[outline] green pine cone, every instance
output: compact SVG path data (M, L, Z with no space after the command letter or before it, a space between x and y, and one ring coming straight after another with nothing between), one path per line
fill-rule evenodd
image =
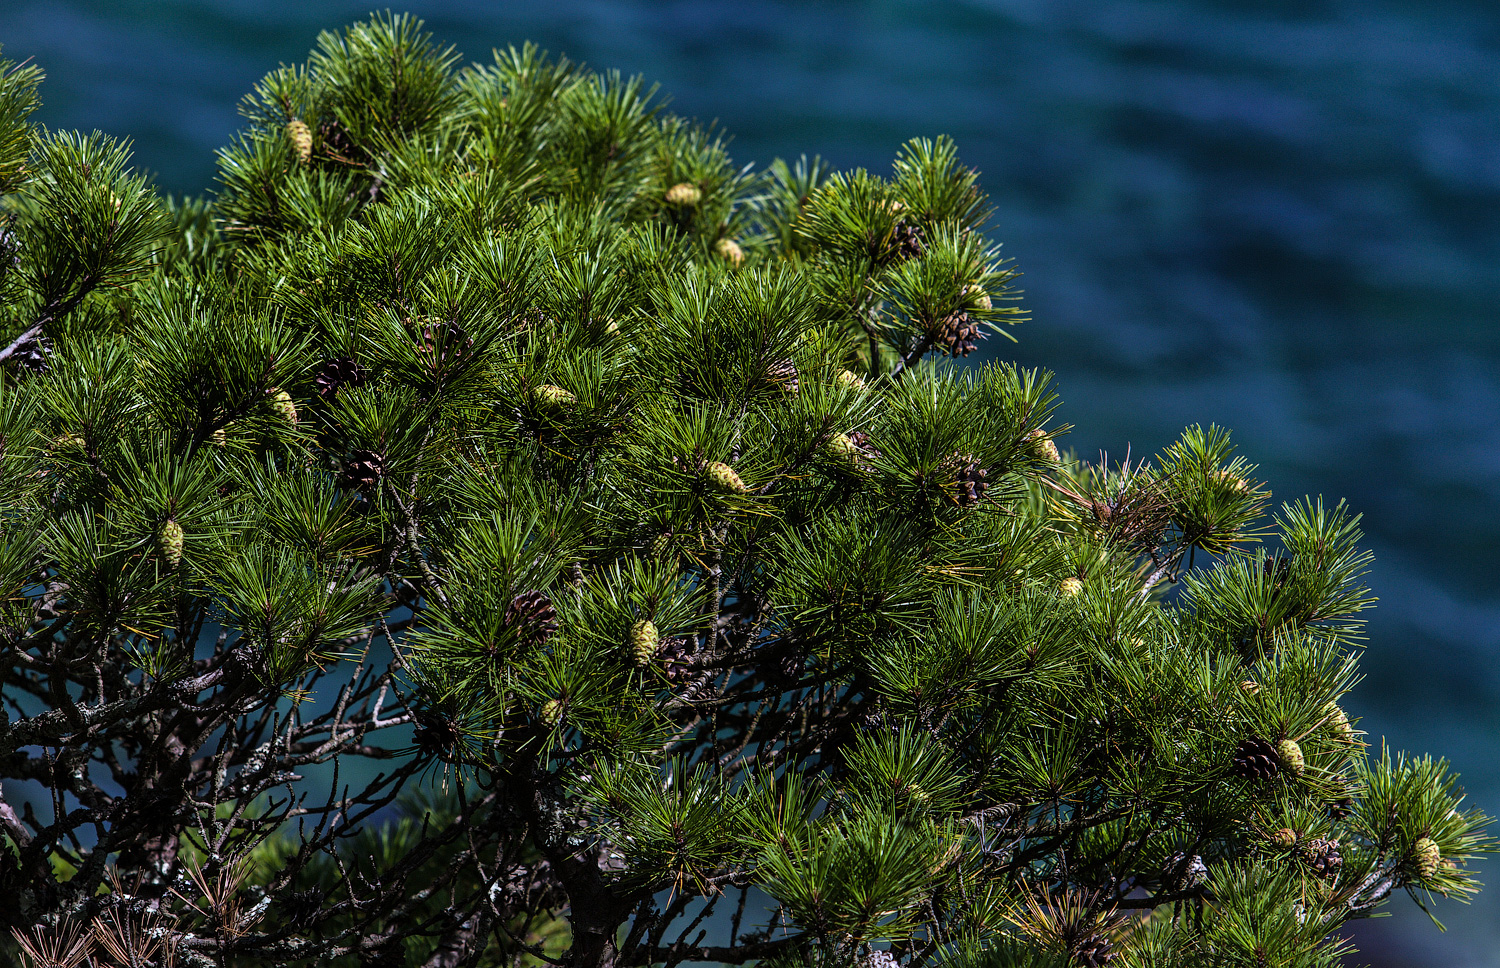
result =
M1355 733L1345 712L1334 702L1330 702L1324 706L1324 713L1329 727L1339 741L1347 743L1352 743L1356 741Z
M565 709L563 701L557 699L551 699L542 705L539 711L539 716L543 723L549 726L556 726L563 717Z
M852 467L857 466L860 453L858 448L847 434L835 434L824 442L822 449L825 455L833 461Z
M705 469L705 474L710 482L719 490L726 493L746 494L749 490L735 471L725 463L716 461L708 464Z
M50 450L55 454L61 454L65 453L81 455L86 451L86 440L82 435L75 432L66 432L53 439Z
M1060 454L1054 442L1045 436L1043 429L1039 428L1030 432L1028 436L1032 456L1053 463L1060 462Z
M544 384L535 388L534 393L538 401L550 408L556 410L562 410L577 404L577 398L575 394L563 388L554 385Z
M649 620L639 620L633 626L630 633L630 653L635 665L639 667L645 667L656 654L660 639L659 633L655 625Z
M698 205L702 198L702 192L699 187L691 183L679 183L669 188L665 195L665 201L671 205L689 207Z
M742 265L745 260L744 251L736 241L725 238L718 241L714 247L715 253L732 267L737 268Z
M184 548L184 532L181 526L174 520L168 519L159 528L155 537L156 548L161 558L172 568L176 568L182 560Z
M269 398L269 405L278 418L289 427L296 427L299 419L297 407L289 394L280 388L273 388Z
M1300 774L1305 770L1305 758L1300 746L1296 741L1289 738L1280 741L1277 745L1277 753L1281 766L1296 776Z
M1066 598L1070 598L1078 596L1083 590L1083 583L1078 577L1068 577L1060 582L1059 587L1059 593Z
M1416 842L1413 849L1414 860L1416 869L1422 881L1429 881L1436 875L1442 859L1440 849L1436 842L1429 837L1423 837Z
M291 144L298 159L303 164L307 164L311 157L313 142L313 136L307 124L300 119L293 119L285 125L286 136Z

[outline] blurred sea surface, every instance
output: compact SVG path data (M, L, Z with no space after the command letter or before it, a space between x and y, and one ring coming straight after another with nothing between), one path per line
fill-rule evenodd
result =
M1397 748L1446 754L1463 774L1473 803L1500 813L1500 234L1500 4L1478 0L740 0L728 2L410 0L405 6L473 61L528 39L571 58L660 81L674 111L724 126L740 163L817 153L839 166L886 172L898 144L912 136L951 133L997 205L991 231L1021 268L1031 316L1015 345L992 339L987 352L1056 370L1079 455L1154 454L1191 422L1225 424L1282 500L1308 493L1351 501L1379 558L1369 582L1382 601L1372 617L1364 681L1347 705ZM304 59L318 32L367 15L368 5L327 0L0 0L0 41L8 58L33 58L48 71L40 120L53 127L96 128L135 139L137 160L174 194L212 189L215 151L238 128L235 103L271 67ZM1500 966L1500 885L1470 908L1439 904L1445 936L1404 900L1396 917L1360 926L1358 965Z

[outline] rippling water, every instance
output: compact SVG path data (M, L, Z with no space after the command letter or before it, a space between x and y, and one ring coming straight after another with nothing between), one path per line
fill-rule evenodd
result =
M1283 498L1308 493L1347 498L1361 512L1379 561L1371 583L1382 600L1372 623L1365 682L1349 706L1399 747L1449 754L1478 804L1500 813L1500 326L1500 4L1435 0L972 0L968 2L665 2L417 0L405 5L472 59L487 59L490 47L531 39L574 58L660 80L678 112L724 123L740 162L817 152L840 165L885 170L899 142L916 134L952 133L998 205L993 229L1023 270L1033 319L1010 354L1057 370L1080 452L1155 452L1192 421L1225 423ZM172 192L198 192L212 184L212 152L238 126L233 104L271 66L304 58L317 32L365 15L365 4L271 0L0 0L0 38L8 57L34 56L49 72L42 119L52 126L100 128L136 139L138 159ZM1442 937L1414 910L1361 928L1359 965L1500 965L1500 885L1471 909L1439 910L1452 929Z

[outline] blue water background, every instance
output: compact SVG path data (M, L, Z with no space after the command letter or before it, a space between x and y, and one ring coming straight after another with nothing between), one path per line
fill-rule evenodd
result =
M585 62L659 80L677 112L724 124L740 163L815 152L839 165L886 171L898 143L911 136L952 133L998 207L992 230L1020 266L1032 316L1015 347L991 343L990 351L1057 371L1078 452L1154 453L1191 422L1227 424L1282 499L1307 493L1346 498L1365 515L1377 595L1363 683L1347 706L1399 748L1448 754L1477 804L1500 813L1500 568L1500 47L1500 3L1436 0L974 0L970 2L479 2L414 0L406 6L473 60L526 38ZM366 4L275 0L128 0L89 2L0 1L0 40L8 57L33 57L48 70L41 119L51 126L97 128L136 139L137 157L170 192L201 192L213 183L212 153L239 125L233 105L268 68L304 58L317 32L365 15ZM1403 901L1395 918L1361 925L1359 965L1500 966L1500 885L1471 908L1440 904L1446 936Z

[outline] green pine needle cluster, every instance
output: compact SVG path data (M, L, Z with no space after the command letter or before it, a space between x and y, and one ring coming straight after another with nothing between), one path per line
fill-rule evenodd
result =
M1379 752L1339 705L1357 682L1369 560L1353 510L1318 498L1279 506L1222 429L1194 426L1152 460L1086 463L1064 453L1052 375L1001 362L953 363L1022 320L1013 268L986 235L986 198L946 137L906 142L889 174L833 171L817 159L735 168L720 133L666 112L654 86L520 47L469 67L409 17L385 15L320 37L307 63L270 72L241 104L247 127L221 152L211 199L160 199L116 139L33 127L39 70L0 65L0 585L0 891L3 920L27 964L571 965L953 966L1337 966L1350 948L1340 931L1402 890L1423 905L1476 892L1471 862L1495 848L1443 761Z

